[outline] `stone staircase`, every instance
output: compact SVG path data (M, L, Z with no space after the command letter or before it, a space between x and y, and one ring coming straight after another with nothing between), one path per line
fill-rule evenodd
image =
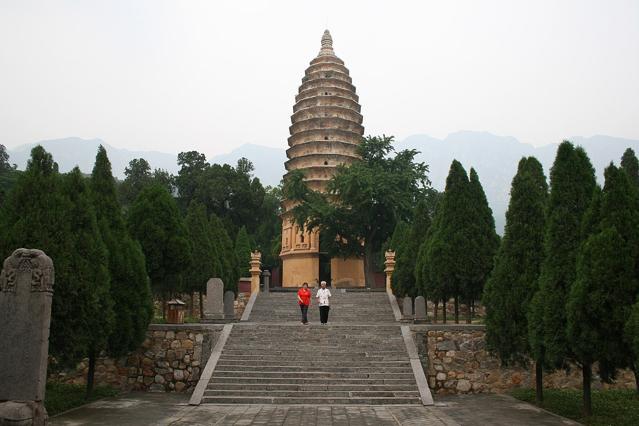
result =
M333 291L329 324L322 326L318 320L319 315L316 302L309 311L310 326L301 325L295 293L261 293L256 300L248 322L234 324L200 402L223 404L360 404L367 405L390 404L418 404L422 403L401 330L395 321L386 293L344 292Z
M329 316L329 323L363 324L372 323L395 323L395 318L386 293L377 291L366 292L362 291L346 291L342 289L331 289L331 306ZM252 322L267 323L300 322L301 318L296 293L290 292L273 292L269 293L260 293L254 304L249 320ZM314 323L319 323L319 309L315 297L316 290L312 289L312 301L309 310L309 322Z

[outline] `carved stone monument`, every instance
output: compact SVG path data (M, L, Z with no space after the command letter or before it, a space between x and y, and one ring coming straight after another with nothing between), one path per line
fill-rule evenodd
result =
M403 298L403 312L402 321L411 322L413 321L413 310L412 301L411 297L407 296Z
M223 304L224 284L220 278L210 278L207 283L207 287L206 302L204 308L204 320L218 320L224 318L224 309Z
M0 340L3 346L0 352L0 401L5 401L0 404L0 424L39 425L46 425L47 413L43 404L46 384L50 321L54 279L53 261L41 250L22 248L14 251L12 255L5 260L0 275Z
M234 306L235 296L234 292L229 290L224 293L224 320L235 320L235 311Z
M264 270L262 274L264 282L264 292L268 293L270 290L270 282L271 272L268 270Z
M392 294L392 277L395 267L396 262L395 259L395 251L387 250L385 253L385 267L384 271L386 275L386 291Z
M415 299L415 314L414 318L416 323L424 323L427 321L426 304L425 298L422 296L417 296Z
M260 286L261 262L261 252L257 251L251 252L250 269L249 269L251 276L251 294L259 292Z

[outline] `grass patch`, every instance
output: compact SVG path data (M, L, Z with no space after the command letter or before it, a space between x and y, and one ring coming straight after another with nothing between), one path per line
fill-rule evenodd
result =
M87 400L85 397L86 389L85 385L66 384L62 383L48 382L46 386L45 400L44 404L49 416L52 416L73 408L83 405L101 398L118 395L119 391L109 386L98 386L94 387L93 393L91 398Z
M561 416L566 417L586 425L595 426L631 426L639 425L639 397L635 390L592 390L592 407L593 415L587 419L582 413L582 390L566 390L544 389L544 401L540 407ZM516 389L511 394L516 398L530 403L535 404L535 389Z

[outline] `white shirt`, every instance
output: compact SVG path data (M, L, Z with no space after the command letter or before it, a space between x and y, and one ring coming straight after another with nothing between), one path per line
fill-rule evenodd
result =
M319 288L317 291L316 296L319 300L319 306L329 306L329 299L331 296L330 290L327 288Z

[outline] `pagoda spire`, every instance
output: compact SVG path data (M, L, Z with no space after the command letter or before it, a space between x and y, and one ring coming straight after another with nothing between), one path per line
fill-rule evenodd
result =
M321 41L321 49L318 56L321 56L334 55L333 46L332 48L333 42L333 41L330 33L328 29L326 29L323 34Z

